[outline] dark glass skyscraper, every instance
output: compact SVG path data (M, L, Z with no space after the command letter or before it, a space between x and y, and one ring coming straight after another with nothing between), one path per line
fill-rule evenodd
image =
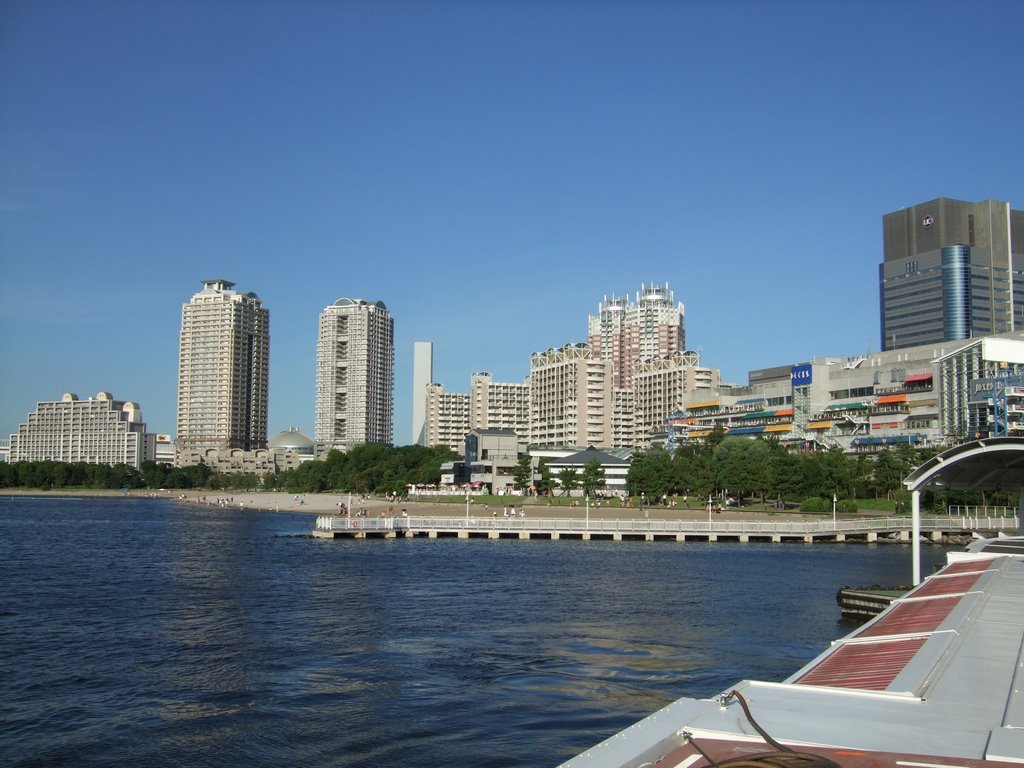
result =
M884 261L879 268L880 290L881 348L887 350L969 338L1024 329L1024 212L1010 209L1009 203L991 200L976 203L940 198L883 216Z

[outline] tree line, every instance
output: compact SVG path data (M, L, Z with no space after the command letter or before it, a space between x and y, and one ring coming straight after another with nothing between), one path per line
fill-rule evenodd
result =
M817 452L793 451L774 438L730 438L717 429L704 442L680 446L673 455L660 446L633 455L627 476L627 493L652 499L687 495L694 501L724 494L743 499L801 501L811 498L846 500L871 498L907 501L902 481L915 468L936 454L937 450L901 445L870 454L848 454L837 448ZM459 458L447 447L363 445L346 452L332 451L322 460L305 462L294 469L263 475L240 473L219 473L202 464L182 468L145 461L139 470L124 464L61 463L52 461L0 463L0 487L50 488L256 490L307 493L339 491L375 494L404 493L409 485L439 483L442 464ZM591 497L605 488L605 472L597 461L555 473L543 462L535 471L528 456L522 456L511 474L516 488L545 495L582 491ZM977 493L944 492L936 499L925 493L924 504L1017 504L1011 492L991 492L986 498Z
M363 445L346 452L330 451L323 460L306 462L291 470L265 474L217 472L205 464L182 467L147 461L138 469L126 464L63 463L54 461L0 462L0 488L13 487L48 489L75 488L106 489L151 489L258 490L303 493L337 490L371 493L403 492L408 484L438 483L442 463L458 458L450 449L442 447Z
M905 504L909 498L902 482L912 471L938 453L934 448L918 448L903 444L872 453L848 454L838 447L823 451L794 451L772 437L752 439L726 436L722 430L716 430L704 442L680 446L673 455L659 447L633 455L627 477L627 489L632 494L656 498L666 495L685 495L706 501L708 497L726 493L736 498L753 499L763 502L774 500L799 501L816 498L827 499L830 506L833 496L841 503L848 499L886 499ZM926 491L922 502L927 506L953 504L978 504L980 493L946 492L936 495ZM1008 494L991 493L981 503L1000 504L1017 504Z

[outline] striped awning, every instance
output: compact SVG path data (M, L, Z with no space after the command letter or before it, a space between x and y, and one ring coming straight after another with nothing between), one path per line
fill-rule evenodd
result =
M824 420L820 421L815 421L807 423L807 429L828 429L833 425L833 421L829 420Z
M852 410L862 410L868 408L868 404L864 402L852 402L850 403L846 403L830 405L825 408L825 411Z
M787 432L792 430L792 424L778 424L776 425L772 425L765 428L765 432Z

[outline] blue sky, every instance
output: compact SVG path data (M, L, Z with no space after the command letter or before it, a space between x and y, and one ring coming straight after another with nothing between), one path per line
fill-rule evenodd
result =
M745 382L748 369L879 349L877 270L883 213L942 196L974 201L993 197L1024 208L1024 66L1021 61L1024 2L550 2L112 1L6 0L0 11L0 435L13 432L38 401L105 390L140 403L151 431L174 433L179 310L206 278L223 278L259 295L271 312L270 434L294 425L313 435L317 316L339 296L385 301L396 321L396 444L410 442L412 343L434 341L434 378L451 391L468 391L472 371L490 370L498 381L523 381L531 352L586 339L586 321L605 294L633 295L643 283L668 283L686 307L687 342L728 381Z

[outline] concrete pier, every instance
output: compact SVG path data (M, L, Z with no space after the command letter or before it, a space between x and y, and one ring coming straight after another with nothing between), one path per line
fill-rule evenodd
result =
M320 516L312 535L318 538L427 538L549 540L673 541L805 543L888 542L909 543L912 538L910 518L904 517L840 520L729 521L714 519L708 521L632 519L626 520L588 520L568 518L488 518L423 516L377 517ZM1017 518L970 518L936 517L921 520L922 537L940 545L946 537L970 535L974 531L1017 531Z

